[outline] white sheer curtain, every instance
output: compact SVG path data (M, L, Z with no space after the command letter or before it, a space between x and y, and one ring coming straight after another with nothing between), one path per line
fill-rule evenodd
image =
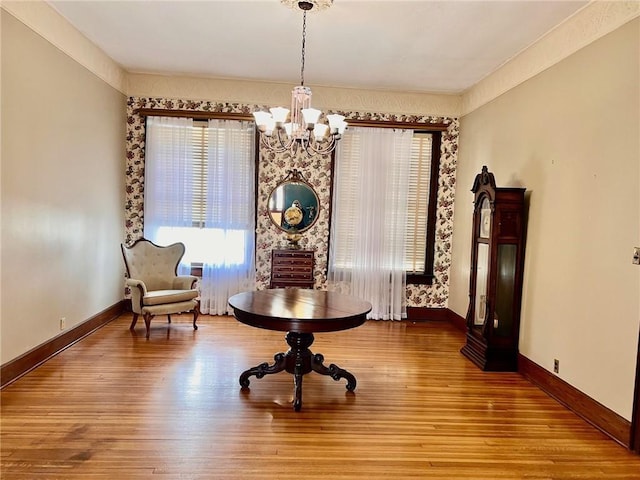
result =
M192 227L193 221L190 209L183 208L184 204L192 204L194 156L192 134L193 120L188 118L148 117L146 131L144 203L144 234L146 238L157 243L164 242L162 230L168 227Z
M332 224L328 279L329 289L351 294L371 302L373 307L367 318L390 320L399 320L406 317L406 274L404 268L407 194L413 130L402 130L350 127L345 133L338 147L335 165L335 185L332 207Z
M212 256L204 263L201 287L201 312L220 315L229 313L228 298L238 292L255 289L255 186L254 127L252 123L229 120L210 120L208 130L208 172L206 224L218 232L215 240L210 245Z
M203 275L199 285L200 290L201 312L205 314L228 314L228 297L238 292L255 289L255 218L254 129L251 122L210 120L207 131L195 129L192 119L178 118L149 117L147 121L145 167L144 236L158 244L164 245L180 241L186 245L186 252L179 267L179 274L189 274L192 263L202 263Z

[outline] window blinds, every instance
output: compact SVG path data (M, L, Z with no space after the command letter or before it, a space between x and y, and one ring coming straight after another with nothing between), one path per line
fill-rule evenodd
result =
M207 186L208 127L206 121L194 121L192 132L193 157L193 169L192 173L193 179L193 197L191 207L194 227L205 228L206 210Z
M431 176L432 142L432 134L415 132L412 141L411 160L408 191L406 247L405 258L405 271L410 272L423 272L425 268L426 243L427 235L428 205L430 192Z

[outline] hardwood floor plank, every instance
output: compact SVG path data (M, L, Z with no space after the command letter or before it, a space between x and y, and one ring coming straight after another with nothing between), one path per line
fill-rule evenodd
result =
M285 350L284 334L248 327L229 317L200 316L198 332L192 329L189 316L175 316L170 327L157 318L152 324L150 340L144 339L144 328L129 332L130 315L123 315L0 391L1 408L0 467L3 479L257 479L343 479L414 478L475 480L522 479L574 479L639 480L640 459L543 393L517 373L481 371L459 353L465 336L448 323L370 322L348 331L315 335L312 351L324 354L326 364L334 363L354 373L358 382L355 392L347 392L344 381L312 373L304 377L302 411L292 411L293 377L285 372L251 379L250 390L242 391L237 380L243 371L265 361L272 363L275 353Z

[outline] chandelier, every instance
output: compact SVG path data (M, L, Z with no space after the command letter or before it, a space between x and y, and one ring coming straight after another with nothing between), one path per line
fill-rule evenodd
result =
M307 12L314 8L319 9L329 8L333 0L311 0L307 1L289 0L281 0L282 3L303 11L302 39L300 85L295 87L292 92L291 109L280 107L269 108L269 112L257 111L253 113L257 127L260 133L261 145L271 151L279 153L290 151L295 154L298 149L304 150L308 155L317 154L327 154L334 150L347 125L342 115L336 114L325 115L329 125L319 121L322 112L311 107L311 88L304 86L305 49L306 31L306 18Z

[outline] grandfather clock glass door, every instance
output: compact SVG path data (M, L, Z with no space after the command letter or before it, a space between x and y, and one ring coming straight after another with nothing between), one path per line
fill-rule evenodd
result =
M487 301L489 266L489 235L491 218L490 201L486 196L480 203L481 209L481 214L478 229L476 246L475 277L476 284L475 293L475 313L473 323L474 328L478 328L484 326L486 322L487 310Z
M461 352L483 370L504 371L517 371L519 326L524 258L524 188L496 188L494 176L485 166L475 179L472 191L475 195L474 205L469 304L467 315L467 341Z

